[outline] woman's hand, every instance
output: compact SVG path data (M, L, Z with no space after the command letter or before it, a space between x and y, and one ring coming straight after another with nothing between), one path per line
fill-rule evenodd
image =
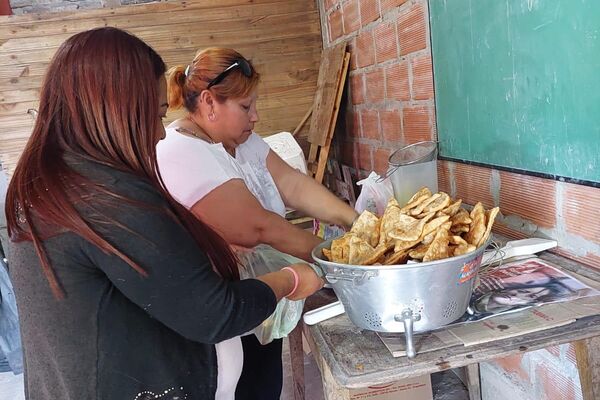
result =
M267 284L273 291L278 301L285 297L291 300L299 300L304 299L323 287L324 282L308 264L302 263L290 265L286 268L276 272L267 273L256 278Z
M323 279L317 275L315 271L308 264L298 263L289 266L289 268L296 272L298 283L296 290L291 295L285 296L290 300L299 300L304 299L323 287L324 283ZM291 271L283 270L282 272L289 273L295 279L294 275Z

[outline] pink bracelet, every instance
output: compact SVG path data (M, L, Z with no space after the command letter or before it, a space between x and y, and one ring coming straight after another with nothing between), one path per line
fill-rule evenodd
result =
M289 267L285 267L280 270L287 270L291 272L294 277L294 284L293 288L290 293L283 297L288 297L294 294L298 288L300 279L298 274L293 268Z

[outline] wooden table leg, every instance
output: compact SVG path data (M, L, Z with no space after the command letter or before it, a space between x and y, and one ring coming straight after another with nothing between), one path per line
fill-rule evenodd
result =
M466 378L466 385L468 390L469 396L469 400L481 400L481 392L480 377L479 364L475 363L464 367Z
M304 353L302 345L302 322L300 321L296 327L288 336L290 350L290 354L292 373L292 379L294 400L305 400L304 364Z
M574 342L577 364L582 390L584 400L595 400L600 398L600 337L593 337L595 338L586 339Z

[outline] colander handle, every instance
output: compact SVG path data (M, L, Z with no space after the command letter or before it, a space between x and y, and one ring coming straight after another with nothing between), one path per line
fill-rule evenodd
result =
M369 279L378 275L378 270L367 271L353 270L346 272L343 270L335 268L332 273L327 273L325 276L328 282L333 284L339 281L347 281L351 282L355 285L361 285L364 281Z

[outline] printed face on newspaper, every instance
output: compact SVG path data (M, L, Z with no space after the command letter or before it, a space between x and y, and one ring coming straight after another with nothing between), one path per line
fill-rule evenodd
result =
M572 277L553 267L545 261L538 259L530 259L515 262L493 268L480 274L480 283L474 291L471 301L469 310L471 315L464 319L471 321L479 320L496 314L510 312L533 306L549 303L567 301L589 296L600 295L600 292L589 287Z

